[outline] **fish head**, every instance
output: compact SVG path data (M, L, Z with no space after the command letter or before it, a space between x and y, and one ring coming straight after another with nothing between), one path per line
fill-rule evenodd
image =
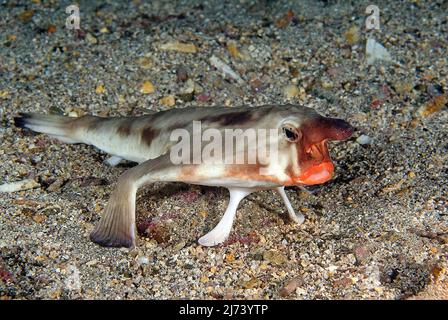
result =
M328 150L328 141L344 140L350 137L353 132L352 125L341 119L325 117L320 115L312 109L303 107L282 120L280 125L279 144L279 158L285 168L284 170L290 184L295 185L312 185L321 184L328 181L332 178L334 171L334 166Z
M193 139L187 141L187 145L193 146L187 150L194 150L195 141L201 141L201 136L205 136L205 130L213 129L217 136L212 139L208 136L201 152L191 153L193 158L192 163L198 163L193 170L185 169L180 181L199 182L203 183L207 181L212 185L221 185L232 184L236 186L262 186L312 185L324 183L332 178L334 170L334 166L328 151L328 141L337 140L343 140L351 136L353 129L345 120L325 117L320 115L313 109L296 105L267 105L255 108L237 108L201 111L210 113L198 117L202 129L196 131L192 124ZM214 150L213 144L219 152L204 152L204 150ZM217 154L221 155L215 163L214 156ZM198 132L196 137L193 132Z

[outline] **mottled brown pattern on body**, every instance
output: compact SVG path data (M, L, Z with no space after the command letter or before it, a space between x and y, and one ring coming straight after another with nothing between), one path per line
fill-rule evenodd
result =
M134 122L130 119L123 119L117 130L117 132L120 136L124 136L125 137L130 135L131 134L132 126L132 122Z
M157 129L156 129L149 127L145 127L142 132L141 139L141 141L149 147L152 143L155 138L156 138L160 131Z
M215 122L223 126L241 125L258 120L255 114L254 110L244 110L246 111L241 111L228 113L209 116L206 116L200 119L200 121L211 122Z
M226 166L225 176L230 177L244 181L262 181L271 182L279 185L283 183L275 176L269 175L265 175L261 174L261 169L267 167L258 162L255 164L250 164L230 165Z
M196 165L187 165L183 166L179 173L178 178L177 176L178 181L190 181L195 179L199 179L199 177L197 175L197 170L198 166Z
M90 131L92 131L98 129L103 121L106 119L104 118L99 117L95 116L87 115L79 118L73 118L73 121L72 121L68 124L69 130L73 130L73 131L77 130L81 128L84 128Z
M186 127L188 122L182 121L176 121L167 127L167 131L170 132L177 129L181 128L185 128Z

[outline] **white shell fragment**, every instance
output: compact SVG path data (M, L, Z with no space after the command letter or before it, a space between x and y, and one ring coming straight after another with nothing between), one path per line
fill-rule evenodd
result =
M366 54L367 64L370 65L374 64L376 61L380 61L393 62L393 60L390 54L385 47L375 40L371 38L370 37L367 41L366 46Z
M372 138L364 134L363 134L359 136L356 140L357 143L361 145L368 145L372 144Z
M225 63L221 60L215 56L210 57L210 64L223 74L223 76L227 76L236 81L239 83L243 83L243 79Z
M28 179L24 180L10 183L7 183L0 185L0 192L14 192L26 190L36 188L40 186L41 185L34 180L32 179Z

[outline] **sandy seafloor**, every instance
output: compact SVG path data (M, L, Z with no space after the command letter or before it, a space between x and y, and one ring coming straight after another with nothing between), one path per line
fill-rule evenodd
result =
M447 106L447 1L375 1L380 9L380 31L365 31L365 1L207 1L134 1L128 4L111 1L80 1L81 31L67 30L64 26L68 1L0 1L0 184L31 178L40 184L32 190L0 194L0 299L169 299L173 298L218 299L396 299L431 297L447 298L447 245L448 241L447 192L448 111ZM241 203L230 240L223 246L204 249L196 241L218 222L227 202L227 190L171 183L158 183L139 190L137 204L140 234L135 250L102 248L89 241L88 235L97 221L120 174L133 163L111 167L103 163L107 155L87 145L69 145L15 128L12 119L17 113L26 111L103 115L133 115L176 107L226 105L227 106L295 103L311 106L323 114L347 119L357 129L351 139L330 145L337 171L332 181L306 192L294 187L286 190L295 208L307 216L303 226L289 224L282 201L271 190L253 194ZM385 46L396 63L379 62L370 66L366 65L365 42L371 36ZM221 75L208 61L215 54L242 77L241 85ZM164 44L178 41L196 46L195 53L162 50ZM153 93L142 93L144 81L151 81ZM357 139L366 134L370 139Z

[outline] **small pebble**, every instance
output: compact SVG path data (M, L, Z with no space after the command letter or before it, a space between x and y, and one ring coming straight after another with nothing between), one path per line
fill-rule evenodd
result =
M90 44L94 45L98 43L98 41L94 36L89 33L87 33L86 38L86 39Z
M144 94L150 94L154 92L155 91L154 88L153 84L149 81L145 81L142 85L140 89L140 92Z
M300 91L299 90L297 86L293 85L286 85L283 91L284 92L284 96L288 99L292 99L299 96Z
M149 57L145 56L143 57L139 57L137 60L137 64L143 69L149 69L153 67L153 60Z
M276 250L270 250L263 253L263 259L275 265L279 265L283 264L287 262L287 259L285 255L284 255L280 252Z
M166 51L175 51L183 53L196 53L197 49L195 45L190 43L173 42L169 42L169 43L162 44L160 47L161 50Z
M279 293L281 297L286 297L288 296L298 288L298 287L303 285L304 283L304 281L302 277L301 276L297 276L290 280L280 289Z
M356 141L358 143L362 145L368 145L372 144L373 139L367 135L363 134L357 138Z
M95 92L98 94L103 94L105 91L105 87L103 85L99 85L95 88Z
M138 258L138 263L142 265L145 265L149 263L149 259L145 256L142 256Z
M170 95L168 96L166 96L161 99L160 98L160 103L166 106L168 106L170 107L175 105L175 100L174 96Z
M0 185L0 192L13 192L25 190L32 189L39 187L41 185L34 180L32 179L27 179L25 180L9 183L7 183Z

